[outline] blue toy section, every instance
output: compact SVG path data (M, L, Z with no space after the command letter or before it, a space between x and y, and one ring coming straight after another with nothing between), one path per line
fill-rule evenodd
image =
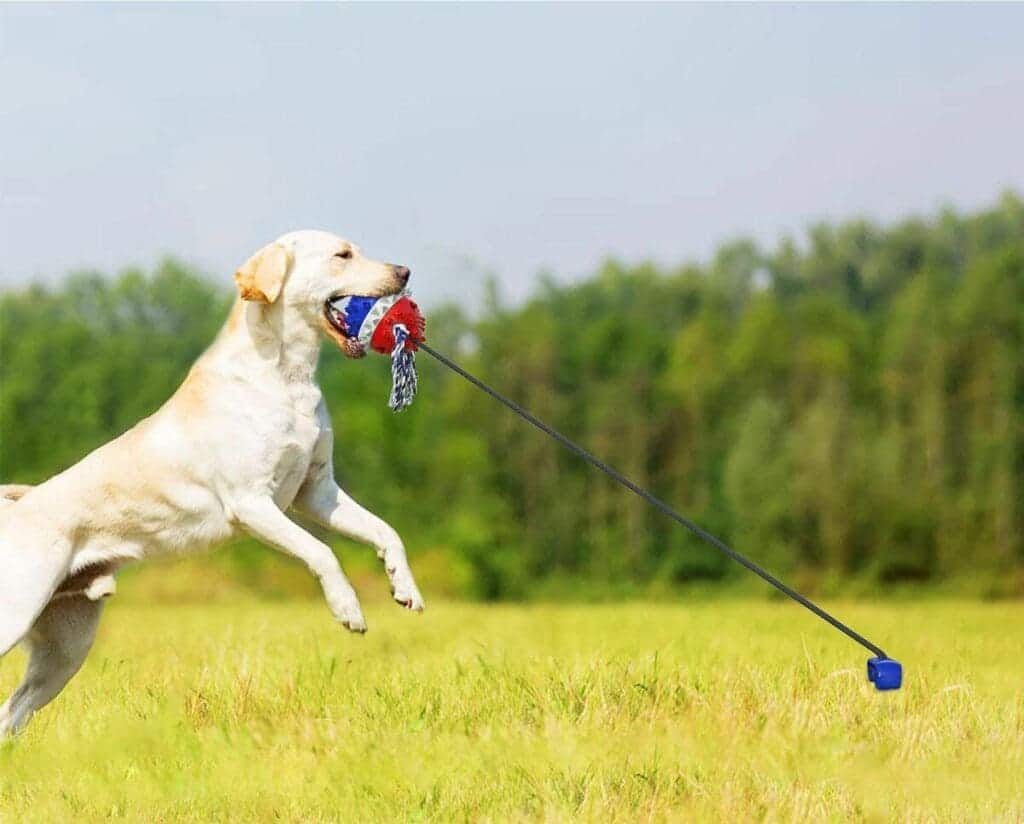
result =
M877 690L884 691L900 689L902 682L902 664L892 659L877 657L867 660L867 679L874 684Z

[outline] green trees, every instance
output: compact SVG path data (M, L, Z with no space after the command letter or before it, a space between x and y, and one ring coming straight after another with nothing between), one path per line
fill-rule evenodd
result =
M664 272L609 263L590 281L566 287L548 286L525 306L500 312L476 327L479 350L471 366L561 429L753 557L813 582L864 580L870 584L954 580L990 591L1020 592L1024 562L1024 259L1024 203L1008 194L994 209L964 218L947 211L930 221L914 219L885 229L865 221L812 228L805 246L788 240L770 254L745 241L724 246L709 265ZM734 572L729 563L499 411L496 418L462 419L490 443L492 487L510 503L518 523L517 564L535 576L612 583L729 578Z
M430 314L432 343L747 554L808 584L834 582L973 581L991 592L1021 592L1024 580L1024 202L1010 193L992 209L966 217L949 212L885 228L863 221L812 228L805 242L787 240L770 253L747 241L725 245L710 264L669 270L609 262L591 279L567 287L544 281L521 307L492 306L475 322L454 306ZM387 361L376 357L352 365L326 346L320 379L336 417L339 480L421 546L439 552L461 589L487 599L594 587L622 592L692 580L724 580L737 574L726 561L426 358L421 358L421 398L400 417L386 411ZM225 290L171 262L147 276L131 271L111 280L79 274L52 290L34 287L0 296L0 480L33 482L45 478L159 406L221 324L230 298Z
M132 269L111 282L96 274L76 274L54 289L36 287L0 295L0 478L32 483L45 479L152 412L163 403L216 332L230 303L223 289L170 261L148 276Z

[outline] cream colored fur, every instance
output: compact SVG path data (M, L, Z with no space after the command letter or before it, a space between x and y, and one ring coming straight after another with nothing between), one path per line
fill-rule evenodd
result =
M51 700L77 671L91 646L103 599L114 592L114 572L123 563L149 557L200 551L244 532L304 562L321 583L329 609L347 629L361 633L367 629L357 597L331 549L287 516L289 510L298 511L342 534L375 547L389 577L395 601L419 612L424 605L407 562L404 546L395 529L354 502L333 480L331 419L314 377L323 331L353 357L363 352L323 321L323 303L336 294L384 295L400 291L408 278L408 269L366 259L355 245L327 232L301 231L288 234L253 255L235 275L240 295L223 329L169 401L155 413L60 474L35 487L0 486L0 657L21 641L27 644L31 654L24 682L0 709L0 735L19 731L34 712Z

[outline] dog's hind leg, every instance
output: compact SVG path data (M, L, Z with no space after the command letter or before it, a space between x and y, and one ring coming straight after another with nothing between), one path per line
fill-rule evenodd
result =
M15 734L23 728L33 714L56 697L81 666L93 643L102 608L102 601L90 599L82 594L57 599L49 603L36 620L25 639L30 652L28 665L23 681L0 710L0 736Z

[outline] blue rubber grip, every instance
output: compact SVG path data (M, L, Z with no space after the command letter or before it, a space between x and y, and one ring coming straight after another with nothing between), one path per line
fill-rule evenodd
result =
M867 679L874 684L877 690L884 691L901 689L902 681L902 665L896 660L886 658L877 657L867 660Z

